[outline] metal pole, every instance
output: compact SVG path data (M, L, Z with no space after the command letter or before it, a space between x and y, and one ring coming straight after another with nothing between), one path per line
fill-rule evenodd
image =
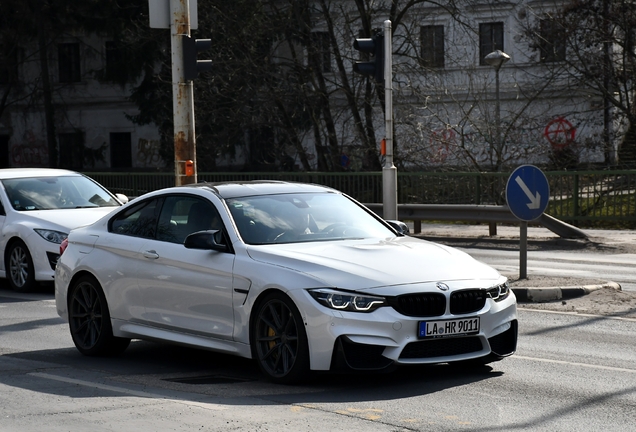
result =
M525 220L520 223L520 266L519 279L527 279L527 234L528 224Z
M173 111L174 135L175 175L175 186L197 183L195 130L193 96L193 86L192 81L185 82L184 73L183 48L182 35L190 36L189 0L170 0L171 22L170 20L171 38L172 63ZM194 162L194 175L186 176L186 163L189 159Z
M501 171L502 167L502 145L501 141L500 118L500 95L499 72L500 66L495 68L496 76L496 133L496 145L497 151L496 157L497 171Z
M394 165L393 160L393 118L392 95L392 29L390 19L384 22L384 37L385 69L384 73L385 99L385 138L386 148L385 163L382 170L383 186L383 218L389 220L394 220L398 218L397 201L397 169Z

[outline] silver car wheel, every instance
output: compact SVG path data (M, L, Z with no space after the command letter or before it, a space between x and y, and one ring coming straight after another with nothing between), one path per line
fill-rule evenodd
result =
M13 290L20 292L26 292L31 290L35 287L34 268L33 263L29 252L26 246L23 242L18 240L12 244L8 253L7 265L10 285Z

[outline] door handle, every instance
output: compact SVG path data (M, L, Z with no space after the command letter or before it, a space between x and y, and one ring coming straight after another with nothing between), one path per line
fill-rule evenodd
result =
M159 258L159 254L154 250L148 250L143 252L143 256L150 259L157 259Z

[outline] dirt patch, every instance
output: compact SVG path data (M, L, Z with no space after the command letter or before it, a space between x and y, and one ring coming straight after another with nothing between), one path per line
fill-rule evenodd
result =
M541 303L518 303L518 309L532 309L547 310L561 312L569 312L629 318L636 319L636 292L619 290L612 288L602 288L580 297ZM562 287L569 286L582 286L580 285L561 285ZM526 284L525 287L531 287Z
M606 283L607 280L571 277L557 277L545 276L531 275L524 279L518 279L517 275L504 274L513 288L538 288L561 287L579 287L593 285L601 285Z

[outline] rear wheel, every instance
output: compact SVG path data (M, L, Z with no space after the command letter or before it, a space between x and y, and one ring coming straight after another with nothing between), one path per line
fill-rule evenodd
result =
M272 293L262 300L256 308L251 330L251 342L253 355L262 371L271 381L287 384L298 382L308 378L309 370L309 355L307 338L302 318L296 307L288 297L281 293Z
M124 351L130 343L130 339L114 337L108 307L104 293L97 280L90 276L83 276L73 283L72 287L69 291L69 321L71 336L76 347L83 354L89 356L116 355Z
M6 267L9 284L12 290L19 292L28 292L33 290L36 286L34 265L29 251L26 245L20 240L16 240L10 245L6 258Z

